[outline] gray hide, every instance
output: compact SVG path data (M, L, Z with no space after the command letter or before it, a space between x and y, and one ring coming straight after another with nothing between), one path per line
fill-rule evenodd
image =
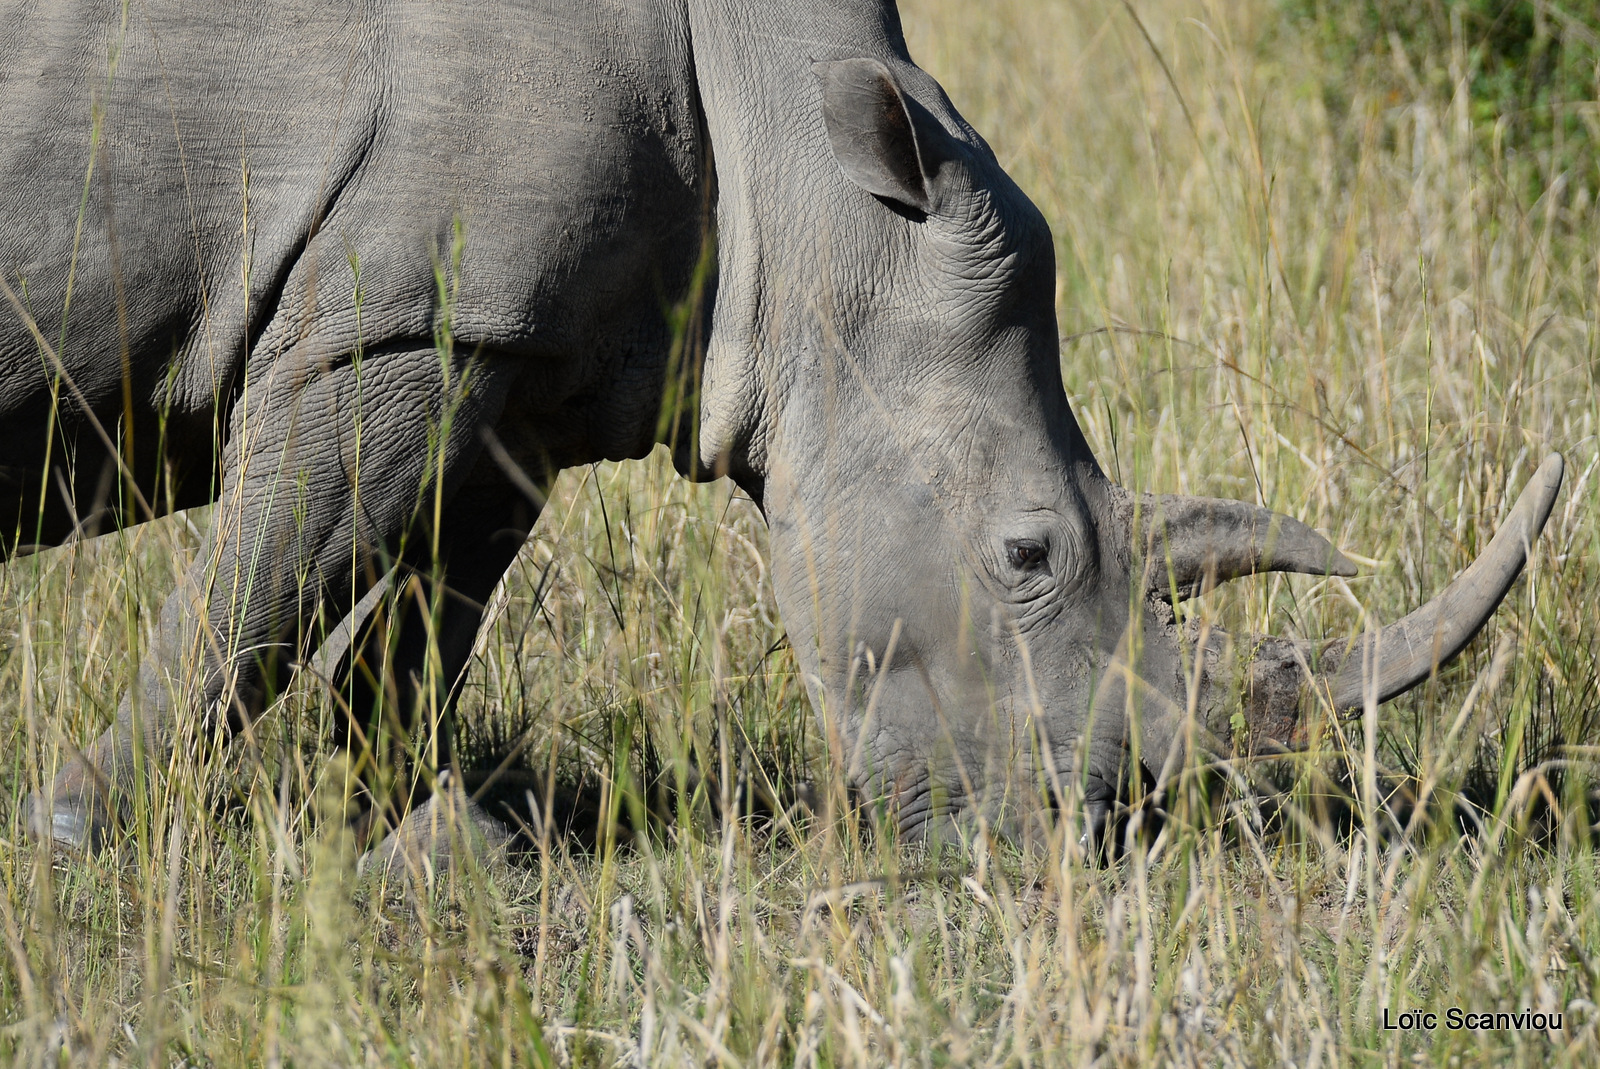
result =
M815 707L852 784L887 803L908 835L964 810L1010 819L1047 770L1079 783L1098 820L1139 761L1154 774L1177 758L1191 707L1202 744L1239 704L1228 663L1244 664L1244 710L1264 737L1286 741L1315 694L1341 708L1415 684L1472 636L1515 576L1560 484L1560 460L1549 461L1487 570L1465 586L1461 611L1404 621L1347 656L1274 640L1230 644L1209 635L1192 674L1167 602L1261 569L1351 574L1349 563L1304 524L1243 503L1129 494L1104 478L1069 410L1060 376L1050 229L931 79L910 61L892 3L609 0L456 6L419 2L100 3L5 0L0 10L0 465L0 521L12 551L216 499L212 542L163 609L157 637L111 728L63 769L35 809L38 832L91 846L105 840L142 776L191 739L248 721L322 629L395 567L400 635L386 649L369 628L340 663L357 709L423 710L423 762L447 760L434 732L494 586L535 520L541 486L563 466L643 455L665 436L688 475L729 474L759 501L769 522L777 597ZM438 658L429 657L419 608L437 592ZM687 308L690 361L676 361L673 311ZM1379 671L1397 634L1409 650L1402 669ZM715 284L695 283L715 233ZM1331 691L1306 669L1345 665Z

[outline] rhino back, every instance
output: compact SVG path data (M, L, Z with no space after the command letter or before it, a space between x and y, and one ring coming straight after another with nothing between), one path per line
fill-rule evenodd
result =
M368 160L330 211L323 230L291 280L268 340L317 332L315 348L326 353L346 352L358 335L353 306L338 299L353 286L350 253L358 253L363 306L359 332L367 345L427 339L445 308L456 343L518 359L523 374L502 421L502 434L515 453L543 467L642 454L653 443L670 336L667 310L685 296L706 227L706 165L685 15L677 5L627 0L573 4L556 1L485 6L469 24L449 8L420 0L398 7L386 45L405 62L384 64L403 80L384 89L380 125Z
M25 293L29 310L88 398L103 415L121 407L123 351L130 357L136 406L155 406L176 355L179 371L174 406L179 415L212 408L271 299L274 267L290 257L315 216L319 199L354 168L363 102L346 100L362 87L343 87L365 27L345 5L197 5L183 13L173 4L130 5L125 27L117 5L70 1L9 6L0 19L5 59L0 87L0 185L8 202L0 220L0 270ZM37 412L48 387L38 348L10 309L0 320L0 407L8 417Z
M151 425L162 411L169 452L208 456L241 378L288 352L431 340L440 315L442 266L457 340L526 358L539 405L556 409L572 393L603 393L607 375L651 384L650 366L664 360L664 303L681 293L697 253L702 162L684 18L652 0L566 5L549 0L457 7L373 0L182 4L161 0L126 7L75 0L0 6L0 267L102 421ZM42 449L53 374L23 319L5 308L0 332L0 449L15 459ZM67 432L83 421L64 404Z

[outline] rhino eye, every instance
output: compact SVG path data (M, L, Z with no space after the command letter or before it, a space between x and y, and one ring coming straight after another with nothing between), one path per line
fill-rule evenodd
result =
M1009 563L1021 570L1031 570L1045 564L1049 548L1042 542L1024 539L1006 541L1006 550Z

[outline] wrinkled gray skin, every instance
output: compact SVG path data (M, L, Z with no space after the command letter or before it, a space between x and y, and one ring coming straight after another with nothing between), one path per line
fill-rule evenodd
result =
M0 15L0 273L15 296L0 311L0 513L8 545L55 544L114 522L218 500L211 544L163 609L158 634L112 728L63 768L34 808L37 832L88 846L105 842L143 774L214 726L246 724L328 622L342 617L396 558L406 588L427 596L436 549L446 588L431 672L415 596L392 649L356 639L354 691L389 678L384 704L434 720L466 661L486 600L538 515L526 487L571 464L644 456L671 425L680 469L699 478L726 472L759 501L769 522L777 598L812 698L851 781L917 835L959 812L1014 821L1041 770L1077 778L1098 820L1139 759L1155 774L1177 754L1190 697L1204 728L1226 725L1225 644L1212 635L1191 680L1166 600L1264 568L1349 574L1349 563L1304 526L1248 505L1131 495L1104 478L1068 408L1060 372L1049 227L930 78L910 62L892 4L613 0L453 6L394 0L130 5L70 0L5 0ZM1243 704L1286 742L1303 702L1302 654L1281 643ZM706 327L699 410L661 419L679 393L668 313L689 301ZM108 439L129 456L140 495L118 492ZM717 280L702 295L692 281L713 232Z

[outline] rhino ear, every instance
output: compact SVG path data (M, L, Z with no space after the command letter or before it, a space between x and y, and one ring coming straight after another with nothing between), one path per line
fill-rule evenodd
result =
M932 179L939 161L932 149L944 140L944 132L919 104L904 94L887 66L872 57L814 63L822 87L823 118L835 157L846 177L866 191L927 214L932 208Z

